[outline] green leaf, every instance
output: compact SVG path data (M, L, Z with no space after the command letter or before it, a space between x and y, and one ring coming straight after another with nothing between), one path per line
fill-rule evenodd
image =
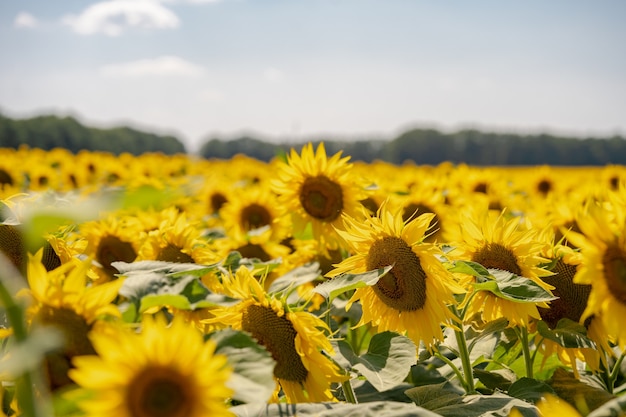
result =
M475 262L469 261L456 261L449 265L447 269L451 272L467 274L476 277L489 277L490 275L489 271L484 267L480 264Z
M376 334L371 338L367 352L358 358L357 362L353 364L353 369L357 371L366 378L378 391L383 391L391 388L401 383L406 377L410 370L411 366L417 362L417 350L415 345L409 338L389 331Z
M535 403L546 393L555 394L553 389L545 383L532 378L522 377L516 381L509 387L508 392L510 396Z
M217 305L225 305L230 304L232 300L225 296L211 293L198 278L192 275L186 275L180 278L173 278L162 270L159 272L146 272L142 271L126 272L127 277L119 290L119 294L138 306L137 311L141 314L151 307L160 306L170 306L184 310L190 310ZM128 319L132 314L132 309L128 314Z
M589 385L576 378L573 373L561 368L555 371L550 380L549 384L557 395L574 407L581 402L587 406L589 410L594 410L613 400L615 396L600 388Z
M259 403L249 404L232 407L228 410L239 417L283 417L308 416L331 417L335 416L356 417L439 417L439 415L427 410L418 407L412 403L388 401L377 401L359 404L341 403L309 403L287 404L271 404Z
M313 291L320 294L326 298L330 298L332 299L341 294L350 290L375 285L379 279L389 272L393 266L386 266L386 267L357 274L343 274L338 276L315 287Z
M117 194L117 203L120 209L124 209L135 208L143 210L150 209L150 208L159 209L169 205L177 197L179 193L172 189L159 189L148 185L144 185L134 189L120 189Z
M538 417L537 409L531 404L525 401L502 394L495 393L490 395L467 395L463 397L461 402L449 405L433 410L439 415L445 417L472 417L495 416L508 417L513 408L517 409L523 417Z
M480 369L474 369L473 371L475 378L476 376L483 385L491 390L507 391L513 382L516 378L516 374L507 369L502 369L491 371L484 370Z
M550 329L544 321L537 321L537 329L540 335L547 339L557 343L566 348L588 348L595 349L596 347L595 343L586 336L586 328L581 324L566 318L563 318L559 320L555 329Z
M497 296L506 300L519 303L533 303L550 301L557 298L530 279L516 275L510 272L496 269L488 269L494 279L481 282L474 283L474 288L479 291L487 291L491 292Z
M433 411L446 406L454 404L459 404L462 400L463 396L461 391L447 381L440 383L415 387L407 390L405 393L415 404L423 408Z
M273 375L274 368L276 363L268 351L249 335L243 332L228 329L211 334L209 338L216 343L216 353L223 354L228 357L228 361L233 370L233 374L228 383L229 387L234 390L233 399L243 403L267 402L271 397L276 386Z
M608 401L591 412L587 417L620 417L626 415L626 396L620 396L609 401Z
M290 288L294 288L300 285L313 281L320 276L319 262L312 262L297 268L280 277L273 281L268 290L269 293L274 294Z
M113 262L111 265L117 269L120 273L119 275L128 276L136 274L151 273L149 272L167 275L173 278L181 277L186 275L190 275L198 277L202 277L208 273L213 272L218 269L218 264L208 265L203 265L192 263L181 263L150 260L128 263L119 261Z

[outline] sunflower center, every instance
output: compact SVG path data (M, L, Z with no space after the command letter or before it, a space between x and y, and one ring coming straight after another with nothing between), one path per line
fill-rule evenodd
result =
M26 260L26 251L22 237L17 228L11 225L0 224L0 250L18 270L22 271L24 269Z
M181 248L170 243L160 251L158 257L157 255L157 260L162 261L178 263L195 263L193 259L189 254L182 252Z
M55 269L61 265L61 261L60 258L54 250L54 249L49 242L46 242L43 248L42 262L48 272Z
M227 198L222 194L218 192L214 193L210 196L210 207L212 211L212 213L217 213L227 201Z
M4 170L5 169L0 168L0 188L4 185L13 185L13 180L9 173Z
M488 188L488 184L484 182L478 182L473 188L473 192L478 193L487 194Z
M133 417L187 417L193 413L197 400L192 384L188 377L182 374L178 370L163 366L150 366L137 374L129 385L126 401L129 409L129 415Z
M323 175L313 177L307 177L300 190L299 198L302 206L309 215L324 222L331 222L338 218L343 209L343 192L340 185Z
M52 390L71 384L72 382L66 373L72 368L71 359L76 356L85 355L91 355L96 353L87 335L91 327L82 316L78 315L75 311L65 308L57 308L44 305L39 310L33 321L44 326L50 326L55 328L62 333L64 344L62 350L51 352L46 355L46 368L49 385Z
M377 213L379 206L377 202L371 197L368 197L364 199L359 202L369 211L373 214Z
M602 261L604 268L604 275L607 286L613 297L622 303L626 305L626 253L622 248L615 246L610 246L604 253Z
M590 285L577 284L572 281L577 269L576 266L568 264L560 260L556 264L554 271L555 275L544 277L543 280L556 288L552 291L554 296L559 298L550 302L550 308L539 308L539 312L542 318L551 329L554 329L561 318L567 318L578 323L586 307L591 289Z
M426 274L421 265L419 257L414 253L409 245L402 239L398 237L385 237L372 243L368 253L366 263L367 270L372 270L391 265L394 267L372 287L377 296L388 306L398 311L412 311L420 309L425 305L427 296L426 291Z
M122 240L118 237L113 235L107 235L101 239L96 254L96 258L106 272L112 275L119 273L117 269L111 265L113 262L118 261L129 263L134 261L137 255L134 249L130 243Z
M432 208L423 204L419 203L411 203L404 207L403 212L403 220L406 222L417 217L419 215L427 213L435 214L428 226L428 230L431 230L435 225L439 223L439 217ZM435 240L435 236L441 235L441 229L440 229L425 238L424 241L431 242Z
M489 269L498 269L510 272L521 277L522 272L517 262L517 258L511 250L500 244L491 242L486 244L473 255L472 261L476 262Z
M259 244L248 243L235 249L240 253L242 257L250 259L254 259L255 258L260 260L264 262L270 261L271 257Z
M272 220L272 217L267 208L259 204L254 203L245 207L241 212L240 220L243 226L248 230L253 230L270 224Z
M262 345L266 348L276 362L274 370L274 377L284 380L303 383L307 379L308 371L303 364L300 356L295 347L295 338L297 333L292 324L285 316L278 316L272 308L258 305L251 305L243 312L242 321L242 330L249 332Z
M546 195L552 190L553 186L552 187L552 182L546 179L542 179L544 180L539 181L537 185L537 191L542 194Z

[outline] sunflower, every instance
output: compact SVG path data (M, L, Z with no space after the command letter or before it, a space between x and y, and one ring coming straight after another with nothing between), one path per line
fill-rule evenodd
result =
M496 217L485 210L480 214L468 215L463 218L457 229L458 237L451 245L455 248L449 255L451 259L477 262L488 269L496 269L506 271L530 280L549 292L553 287L540 278L554 274L541 266L549 261L541 254L548 243L540 239L541 235L537 230L526 227L518 216L505 217L507 213L505 209ZM461 307L466 309L465 314L466 318L482 317L483 321L488 322L504 317L508 319L510 326L528 326L530 318L541 319L537 307L549 308L545 302L536 303L518 303L501 298L488 291L469 291ZM470 287L475 280L471 277L464 283Z
M380 330L389 330L407 334L417 345L421 341L430 349L436 341L444 340L441 325L450 322L454 317L447 306L454 303L453 293L462 293L463 289L455 282L452 276L442 265L437 256L443 254L438 246L424 241L434 214L430 213L422 214L407 222L402 219L403 207L392 209L388 201L384 201L375 217L368 218L364 221L347 216L343 217L345 230L337 231L345 240L354 255L342 261L326 276L333 277L343 273L365 272L392 265L392 269L374 285L357 289L349 301L347 309L359 299L364 310L359 325L371 323Z
M236 198L233 198L224 204L221 210L221 216L223 220L223 225L226 232L229 236L238 237L242 237L250 233L259 233L260 230L266 229L270 230L272 239L280 240L288 234L290 225L283 216L282 219L276 196L267 187L259 186L251 186L243 189L238 192Z
M65 345L61 350L49 354L46 362L50 388L55 389L71 383L67 376L71 358L75 356L93 353L93 348L87 337L87 333L98 324L102 317L120 317L120 313L116 305L112 304L123 281L119 280L102 285L88 286L87 272L90 265L89 261L82 262L76 259L61 265L51 271L47 271L42 261L44 251L42 247L35 255L29 255L27 274L29 289L20 292L19 296L31 298L32 302L27 311L27 317L31 326L48 325L58 328L65 337Z
M226 385L231 373L226 357L215 353L215 344L211 340L204 342L202 334L181 318L175 317L169 327L162 317L144 316L141 333L133 333L122 327L112 327L102 332L92 332L90 336L97 354L73 358L74 368L69 375L79 386L92 392L92 396L79 402L79 407L90 417L149 417L153 416L176 417L232 416L225 403L232 393Z
M79 226L78 235L87 241L87 246L85 250L85 255L91 257L95 262L96 282L105 282L115 279L115 275L120 272L111 263L118 261L129 263L135 261L143 236L141 224L137 218L130 216L112 215L103 219L84 223Z
M365 199L364 188L352 171L352 164L348 163L349 157L342 157L340 151L328 159L323 142L318 145L315 153L311 142L304 146L300 155L292 148L287 163L278 166L277 179L272 182L273 189L279 196L279 203L286 213L291 215L293 222L293 235L301 235L306 229L311 223L313 238L319 241L321 250L337 248L340 240L335 230L343 228L341 217L345 214L355 217L363 214L361 200Z
M331 391L331 383L344 381L347 377L322 351L328 354L333 354L333 349L325 333L330 331L327 325L316 316L304 311L293 311L283 300L266 293L261 285L246 268L239 268L234 275L223 276L224 294L242 300L232 307L219 307L212 310L216 318L206 321L212 324L218 324L249 332L260 344L266 348L276 362L273 375L277 385L274 397L276 401L281 388L288 403L334 401Z
M160 224L158 229L150 231L146 237L138 252L137 260L155 260L180 263L212 264L219 260L214 252L208 245L206 240L202 236L202 231L198 228L198 224L189 220L185 213L179 213L174 210L172 216Z
M626 216L623 209L616 205L606 205L590 204L587 211L576 219L582 233L569 232L566 236L573 244L579 248L583 258L582 263L574 278L575 283L592 285L586 309L582 315L583 320L592 315L599 315L610 337L614 338L622 349L626 348L626 329L616 317L623 317L626 313Z
M549 308L539 308L540 317L550 329L555 329L561 319L568 319L578 324L586 307L591 289L590 285L576 284L573 279L582 260L580 253L565 245L555 244L550 247L545 256L554 264L552 276L544 277L544 281L554 287L552 293L557 299L550 302ZM577 360L586 362L594 372L599 369L600 360L605 358L596 347L580 348L566 348L549 339L543 339L538 346L543 353L544 361L553 354L557 354L562 363L570 366L576 376L578 377ZM597 347L603 347L607 344L597 337L597 331L589 330L593 320L594 325L602 325L596 318L590 317L583 323L589 337L596 342ZM537 333L536 342L541 339L541 335Z

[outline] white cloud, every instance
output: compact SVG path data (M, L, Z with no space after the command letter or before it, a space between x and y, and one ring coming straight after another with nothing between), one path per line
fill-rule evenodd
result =
M100 74L105 77L118 78L127 78L149 76L173 76L194 77L201 76L204 72L204 68L176 56L162 56L154 59L146 59L104 66L100 70Z
M156 29L178 28L179 19L172 11L156 2L148 0L110 0L93 4L85 9L78 15L69 15L63 18L63 22L68 25L77 33L83 35L90 35L101 33L110 36L117 36L123 33L127 28Z
M16 17L14 21L14 27L19 28L34 28L38 26L39 22L34 16L27 12L20 12Z
M271 82L277 82L281 81L284 77L284 73L280 70L276 68L272 67L270 67L265 69L264 74L263 74L265 79Z

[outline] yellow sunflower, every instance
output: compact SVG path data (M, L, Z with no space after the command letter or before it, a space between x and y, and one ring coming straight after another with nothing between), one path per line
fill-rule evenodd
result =
M370 322L380 330L389 330L407 334L417 345L421 340L429 349L435 342L443 340L442 325L451 321L453 316L448 306L454 303L453 293L465 292L454 280L452 276L442 265L437 256L443 254L438 246L424 241L434 215L430 213L421 214L406 223L403 219L403 208L392 209L386 200L380 207L376 217L369 218L363 221L344 215L345 231L338 231L345 241L354 255L342 261L327 276L334 277L340 274L364 272L392 265L392 269L373 286L360 288L355 291L346 308L358 300L362 303L363 313L359 326Z
M575 283L592 285L586 309L582 316L583 320L592 315L599 315L609 335L614 338L622 349L626 348L626 329L616 317L623 317L626 313L626 216L623 209L616 206L591 204L586 212L577 218L577 222L582 233L571 232L565 235L573 244L579 248L583 258L582 263L574 278Z
M276 174L278 178L272 182L273 189L278 195L280 205L287 214L292 215L294 235L301 235L311 223L313 238L319 241L322 249L336 249L340 241L336 231L343 228L341 217L343 213L355 218L363 214L361 200L365 199L364 188L352 171L352 164L348 163L349 157L342 157L340 151L328 159L323 142L318 145L315 153L311 142L304 146L300 156L293 148L288 158L288 162L279 166Z
M267 294L261 285L246 268L239 268L234 275L223 277L224 294L242 300L232 307L212 309L215 319L207 320L213 324L217 324L248 332L270 353L276 362L274 375L277 385L274 397L276 401L281 388L288 403L334 401L331 391L331 383L344 381L347 377L322 351L332 355L333 349L325 333L329 333L329 329L325 323L316 316L305 311L292 311L284 301Z
M182 263L213 264L219 260L214 252L208 245L206 240L202 236L202 231L197 227L198 223L190 221L185 213L179 213L174 210L173 215L159 225L158 229L150 231L146 237L138 252L137 260L155 260Z
M573 280L578 267L582 261L582 257L579 252L573 250L568 246L557 244L551 246L545 256L554 263L553 271L554 275L543 278L546 283L554 287L552 293L557 299L550 302L549 308L539 308L540 317L550 329L555 329L559 321L564 318L584 325L587 330L588 337L595 341L598 347L578 348L566 348L549 339L543 339L539 345L542 336L538 333L535 339L540 350L543 354L544 360L556 353L562 363L570 367L576 376L578 376L577 360L587 363L592 370L597 371L601 360L605 358L601 353L600 348L606 346L601 340L597 340L596 331L589 331L593 321L599 324L598 320L591 317L582 322L581 317L586 307L591 289L590 285L577 284Z
M65 344L61 350L47 356L47 370L50 387L56 389L71 382L67 376L71 358L75 356L93 353L93 348L87 337L87 333L96 326L101 318L110 317L120 317L120 313L116 305L112 304L124 280L119 280L100 285L88 285L87 272L90 266L90 261L81 262L75 259L48 272L42 260L44 250L40 249L35 255L29 255L27 270L28 289L20 292L19 296L28 297L32 301L27 311L27 317L31 326L48 325L58 328L64 336Z
M228 235L234 237L243 237L250 233L258 233L264 229L269 229L272 239L279 240L285 237L289 232L290 223L286 222L286 218L282 217L276 195L270 191L267 187L259 186L253 186L240 189L236 196L224 204L221 210L221 216L223 220L223 227Z
M135 261L143 237L141 223L133 216L110 215L102 220L91 221L81 224L78 231L80 237L87 241L87 246L84 253L95 261L96 282L106 282L115 278L119 271L112 266L112 262L120 261L129 263Z
M452 259L476 262L489 269L503 270L531 280L549 293L553 287L540 278L554 274L541 267L549 261L541 254L548 243L540 239L541 234L534 229L526 227L518 216L507 218L505 209L497 217L485 210L478 214L464 216L457 228L458 236L452 244L454 249L449 255ZM476 291L470 290L461 306L466 309L465 318L482 317L483 321L488 322L504 317L508 319L510 326L528 326L530 318L541 319L537 307L549 308L545 302L536 303L519 303L501 298L488 291ZM470 288L475 278L471 277L464 283Z
M79 402L79 407L90 417L146 417L150 416L179 417L232 416L226 402L233 392L225 385L231 374L226 357L215 353L215 344L211 341L204 342L202 334L181 318L175 317L169 327L162 317L144 316L141 333L133 333L124 328L111 326L107 331L90 333L96 355L77 357L73 360L75 367L70 373L71 378L80 386L93 392L93 396Z

